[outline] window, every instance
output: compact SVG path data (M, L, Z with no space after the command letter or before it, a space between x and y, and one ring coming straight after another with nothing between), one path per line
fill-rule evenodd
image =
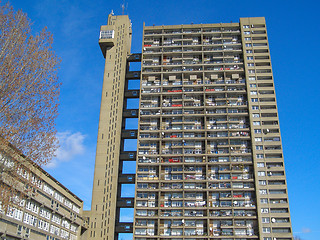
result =
M17 234L20 235L21 235L22 227L21 225L18 225Z
M264 158L263 154L257 154L256 157L258 159L263 159Z
M257 87L256 84L250 84L250 87L255 88Z
M20 210L16 208L12 207L8 207L7 216L8 216L17 220L22 221L23 212ZM26 215L28 213L25 213L25 217Z
M248 55L247 60L253 60L253 56L249 56Z
M260 191L259 189L259 194L263 195L267 194L267 190L265 189L261 189Z
M254 113L252 114L253 118L259 118L260 116L260 114L258 113Z
M63 202L64 199L62 195L56 192L54 194L54 198L61 202Z
M291 232L290 228L273 228L273 233L290 233Z
M46 184L44 184L43 189L45 192L52 196L54 196L54 191L51 187Z
M25 238L29 238L30 230L31 229L27 228L25 230Z
M69 235L69 232L66 231L62 229L61 230L60 236L64 239L68 239Z
M65 198L64 203L68 208L72 208L72 204L67 198L66 200Z
M253 121L253 125L256 126L260 126L260 121Z
M77 230L77 226L75 225L71 225L71 226L70 230L74 232L78 231Z
M28 224L31 225L35 226L36 228L37 222L37 218L34 216L30 214L26 213L24 214L24 218L23 222Z
M59 235L60 229L60 228L53 225L51 225L50 228L50 233L52 234Z
M255 73L255 70L248 70L248 73Z
M262 138L260 137L258 137L256 138L255 139L256 142L261 142L262 140Z
M251 39L251 37L247 37L246 36L245 41L250 41Z
M263 227L263 233L270 233L271 231L272 230L268 227Z
M286 208L272 208L271 211L271 213L288 213L288 209Z
M269 209L267 208L261 208L261 213L269 213Z
M260 201L262 204L267 204L268 203L268 199L266 198L261 198Z
M264 237L263 240L272 240L272 238L270 237Z
M257 165L257 167L265 167L265 164L262 162L258 162Z
M270 218L266 217L263 217L262 219L262 223L270 223Z
M251 101L254 102L258 102L258 98L251 98Z
M39 219L38 222L38 228L41 229L46 230L44 231L49 231L49 223L41 219Z
M74 212L79 213L80 212L80 208L74 205L73 206L73 211L76 211Z
M254 133L259 134L263 133L262 132L261 129L254 129Z
M250 50L246 50L246 53L252 53L254 51Z
M254 63L248 63L247 66L250 67L254 67Z
M61 223L61 219L62 218L58 217L58 215L53 214L52 217L51 221L55 223L60 224Z
M263 150L263 146L261 145L256 145L256 150Z
M250 43L246 43L245 46L248 47L252 47L252 44Z
M265 171L258 171L258 176L261 176L259 177L264 176L266 175Z
M259 180L259 185L266 185L266 180Z
M46 219L50 220L51 217L51 213L49 211L42 208L41 207L39 215L42 217L46 218Z
M70 228L70 223L66 220L62 220L62 227L64 227L68 229Z
M286 190L282 189L278 190L269 190L269 193L272 194L286 194Z
M246 35L250 35L250 31L245 31L244 34Z
M28 201L26 205L26 209L31 211L35 213L38 213L39 209L40 208L36 205L37 204L31 201Z
M250 91L250 95L257 95L257 91Z
M243 25L243 28L249 28L249 25Z
M100 31L100 35L99 39L110 39L114 38L114 30L106 30L104 31Z
M70 240L77 240L77 236L73 234L70 234Z

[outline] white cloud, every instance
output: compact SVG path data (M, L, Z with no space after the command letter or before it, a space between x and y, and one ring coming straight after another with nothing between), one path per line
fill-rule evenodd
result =
M309 228L302 228L302 232L305 233L310 233L311 231L311 229Z
M311 228L307 228L306 227L302 228L301 232L292 232L295 234L307 234L313 232L311 233L319 232L320 232L320 231L312 231Z
M84 139L87 137L80 132L72 133L70 131L66 131L64 132L58 132L57 136L59 140L59 145L60 145L56 152L56 158L55 158L46 166L49 168L53 168L57 166L59 162L69 161L73 159L75 156L83 154L85 150L84 141Z

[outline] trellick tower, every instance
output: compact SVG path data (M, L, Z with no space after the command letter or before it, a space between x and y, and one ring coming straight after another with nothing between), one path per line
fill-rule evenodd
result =
M132 232L135 240L175 239L215 239L234 240L238 239L285 240L292 239L290 215L277 107L265 18L240 18L239 23L199 24L167 26L144 26L142 54L130 55L130 22L127 16L109 16L108 26L102 26L99 43L106 58L106 63L99 129L91 221L91 239L117 239L119 232ZM119 208L134 207L134 223L119 223ZM122 198L119 192L123 183L135 183L135 198ZM124 138L138 138L137 152L123 152L123 142ZM122 162L136 159L136 175L122 174ZM125 117L139 117L138 131L124 129ZM127 97L140 97L140 109L128 110L125 105ZM127 80L140 78L140 91L128 90ZM129 61L142 61L141 72L128 72Z

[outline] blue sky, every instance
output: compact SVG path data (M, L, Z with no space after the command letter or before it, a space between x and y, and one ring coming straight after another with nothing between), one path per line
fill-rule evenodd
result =
M277 96L283 143L292 220L294 235L298 235L304 240L316 240L320 234L320 188L317 184L320 170L319 141L320 130L318 105L320 94L319 63L317 57L319 53L319 32L318 15L319 3L315 1L264 1L260 0L248 1L225 1L207 0L161 1L127 0L128 7L126 11L133 23L133 35L132 52L141 52L142 28L144 22L148 25L167 25L197 23L239 22L239 17L266 17ZM33 23L33 30L38 31L45 26L54 34L54 49L62 60L59 76L62 82L60 113L57 123L61 145L57 157L46 169L63 184L85 201L85 210L90 208L96 142L104 62L98 43L99 27L107 23L107 16L113 8L115 14L122 14L120 6L124 1L110 0L15 0L11 2L15 9L21 9L28 14Z

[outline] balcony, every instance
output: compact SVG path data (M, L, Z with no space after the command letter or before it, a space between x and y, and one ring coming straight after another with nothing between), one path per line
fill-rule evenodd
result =
M134 206L134 198L118 198L117 201L117 207L122 208L133 208Z
M126 74L126 79L140 79L140 76L141 72L139 71L127 71Z
M136 161L136 151L122 151L120 154L120 160L131 161Z
M118 178L119 183L131 184L135 182L135 174L119 174L119 180Z
M125 109L123 112L123 117L126 118L136 118L138 117L139 109Z
M137 130L128 130L122 129L121 133L121 137L125 139L136 139L137 137Z
M141 62L141 53L136 53L128 55L127 61L130 62Z
M125 97L128 98L139 98L140 92L139 90L126 90L125 93Z
M116 224L116 230L115 228L116 233L129 233L131 232L132 234L133 230L133 223L127 222L120 222Z

